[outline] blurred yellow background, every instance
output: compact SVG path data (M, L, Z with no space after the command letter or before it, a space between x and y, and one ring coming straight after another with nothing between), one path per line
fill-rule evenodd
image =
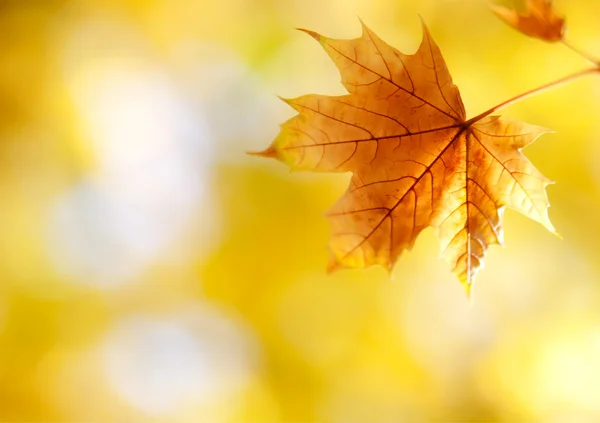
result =
M293 27L305 27L332 37L352 38L361 34L357 15L388 43L406 52L414 52L421 37L418 15L422 15L443 53L470 116L533 87L589 65L562 46L526 38L499 21L480 0L180 0L4 0L0 2L0 362L0 421L381 422L438 421L600 421L600 77L589 77L515 105L503 114L557 131L541 138L525 152L545 175L559 183L548 188L553 223L565 239L559 240L535 223L510 211L506 214L506 249L492 247L469 302L444 262L437 259L438 247L433 230L425 231L412 252L401 257L390 279L382 268L326 274L328 229L323 213L344 191L349 175L291 173L279 163L246 156L244 151L264 149L293 111L278 99L308 93L343 94L337 71L319 45ZM600 1L556 0L556 8L567 15L571 42L600 56Z

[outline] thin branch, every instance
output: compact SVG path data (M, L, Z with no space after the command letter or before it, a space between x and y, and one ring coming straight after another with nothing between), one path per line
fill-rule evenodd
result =
M600 66L600 60L594 57L570 43L571 42L564 38L561 41L562 44L578 55L589 61L597 66Z
M596 73L600 73L600 65L577 72L530 90L516 96L497 105L470 119L465 122L467 124L471 124L476 122L489 115L509 106L522 100L541 93L555 87L572 81L589 74Z

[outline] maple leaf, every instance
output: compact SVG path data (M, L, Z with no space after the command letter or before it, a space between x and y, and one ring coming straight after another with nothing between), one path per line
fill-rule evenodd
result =
M327 214L332 230L330 271L342 267L360 268L379 263L390 270L404 250L411 248L420 232L428 226L437 228L443 256L468 292L483 261L488 245L503 244L502 218L505 207L519 211L554 232L547 213L548 203L545 188L550 182L519 151L547 130L534 126L485 114L467 120L460 94L453 82L440 51L423 22L423 38L415 54L406 55L388 45L363 24L362 37L351 40L336 40L302 29L321 44L340 70L342 82L350 94L341 96L309 95L284 100L299 113L283 124L280 133L265 151L253 154L275 158L295 169L329 172L353 172L349 188Z
M565 19L557 14L553 9L552 4L552 0L526 0L526 9L524 13L519 13L515 10L495 5L490 6L493 12L508 24L519 30L528 36L535 37L550 42L560 41L563 39L565 24Z

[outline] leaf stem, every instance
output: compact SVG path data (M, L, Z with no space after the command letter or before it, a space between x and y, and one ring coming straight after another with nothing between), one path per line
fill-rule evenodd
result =
M571 44L571 42L564 38L561 41L562 44L575 53L597 66L600 66L600 60L592 56L586 52Z
M509 106L522 100L533 96L555 87L577 79L583 76L594 73L600 73L600 65L597 64L597 66L580 71L566 76L551 82L525 92L507 100L466 121L465 124L470 125L480 120L489 115Z

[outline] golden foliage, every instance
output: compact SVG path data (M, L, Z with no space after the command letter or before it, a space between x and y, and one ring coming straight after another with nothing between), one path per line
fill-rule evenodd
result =
M467 120L458 88L454 85L441 53L423 23L423 41L415 54L406 55L388 45L363 24L363 36L352 40L335 40L304 30L323 46L341 72L342 82L350 94L341 96L308 95L285 101L300 114L285 122L272 145L259 155L276 158L294 169L333 172L352 172L353 176L347 191L327 214L332 229L330 269L361 268L378 264L390 269L404 250L410 249L421 231L429 226L436 227L442 246L442 254L468 292L483 262L486 251L491 244L503 244L502 214L505 207L516 210L555 231L547 216L548 201L544 188L550 183L519 151L546 131L538 127L489 115L493 110Z
M493 5L491 7L495 14L507 23L527 35L550 42L562 41L565 27L565 19L557 14L552 5L552 0L526 0L526 12L520 13L513 9L508 9L504 7Z

